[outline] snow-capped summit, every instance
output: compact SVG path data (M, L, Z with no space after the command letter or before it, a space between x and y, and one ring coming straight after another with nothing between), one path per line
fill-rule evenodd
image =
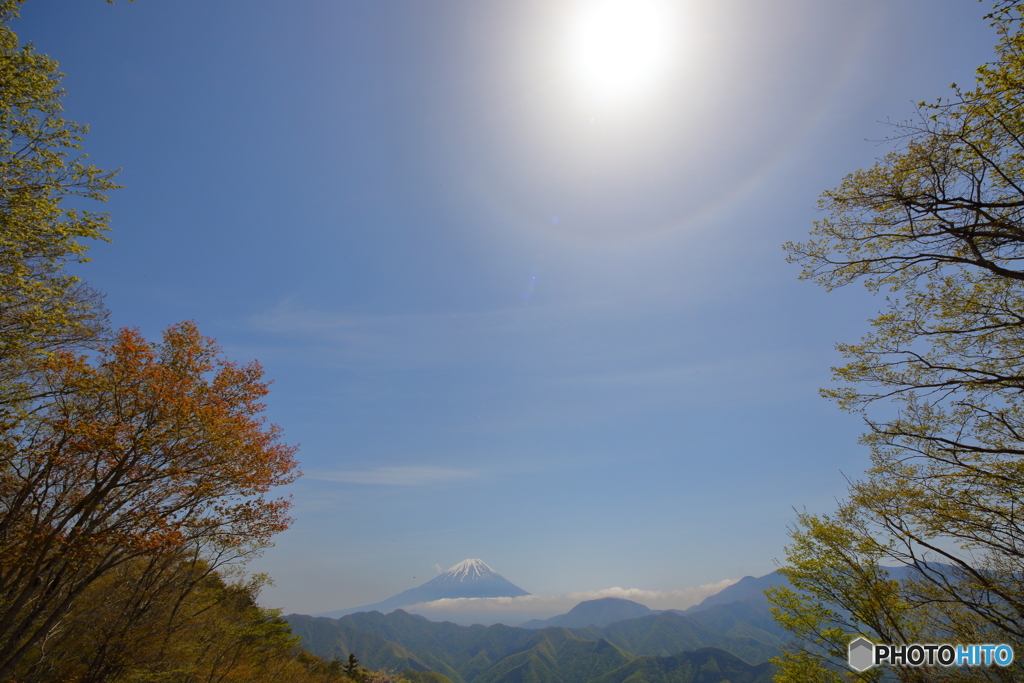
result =
M370 611L388 612L415 604L448 598L470 598L515 597L529 595L529 593L516 586L497 573L480 559L466 559L419 587L407 590L383 601L366 606L324 613L317 616L338 617L357 612Z
M447 576L459 581L468 581L486 579L490 579L497 575L485 562L479 559L466 559L443 572L440 576Z
M428 588L445 593L442 597L500 597L524 595L528 594L507 581L480 559L467 559L450 568L422 586L421 590Z

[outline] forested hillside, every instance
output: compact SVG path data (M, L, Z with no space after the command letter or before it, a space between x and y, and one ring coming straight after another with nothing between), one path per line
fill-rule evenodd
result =
M768 659L778 655L783 643L762 600L716 605L693 616L667 612L614 622L604 627L526 629L502 625L465 627L448 622L439 623L399 610L386 615L377 612L359 613L336 619L298 615L286 616L305 647L323 657L336 657L352 651L374 668L430 670L443 674L456 683L517 683L524 680L581 683L596 680L618 681L636 674L644 681L669 681L770 680ZM706 678L712 669L723 672L721 677Z

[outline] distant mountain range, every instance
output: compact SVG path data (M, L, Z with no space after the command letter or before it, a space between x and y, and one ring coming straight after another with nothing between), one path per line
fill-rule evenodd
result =
M399 609L387 614L372 610L349 614L336 619L293 614L285 617L306 648L323 657L344 659L352 652L369 668L408 671L414 683L454 683L771 683L775 668L767 660L778 655L789 636L772 618L763 590L789 583L775 571L763 577L747 577L685 610L654 610L631 600L608 598L580 602L567 613L543 620L532 620L517 628L501 624L464 626L449 622L435 622ZM403 601L411 604L448 597L495 597L527 595L479 560L465 560L430 582L371 606L380 609ZM907 579L909 569L887 568L892 579Z
M683 610L682 614L687 614L706 610L716 605L733 603L739 601L761 604L767 604L764 591L773 586L789 586L788 580L776 571L761 577L747 576L717 593L706 598L700 603Z
M500 624L463 626L448 622L435 622L399 609L386 615L376 611L353 613L337 619L292 614L286 617L294 633L302 637L304 646L320 656L345 658L352 652L369 668L438 672L456 683L626 683L770 683L774 670L767 660L778 654L788 635L773 621L762 590L786 582L775 573L760 578L748 577L685 611L656 611L633 601L611 598L581 602L565 614L546 620L535 620L517 628ZM461 563L442 575L450 588L461 577L476 573L484 577L497 576L483 563L469 565Z
M530 594L507 580L492 569L480 559L467 559L457 564L433 579L416 588L410 589L379 602L364 606L322 613L315 616L336 618L355 613L376 611L387 613L400 608L441 599L468 598L517 597Z
M662 613L666 611L684 615L705 611L715 606L738 602L750 603L759 607L763 605L767 609L764 591L772 586L789 584L777 571L762 577L747 576L701 602L685 610L653 610L642 604L628 600L612 598L605 598L581 602L567 613L543 620L535 619L520 624L520 628L539 629L554 626L573 628L580 628L592 625L602 627L618 621Z
M535 629L541 629L554 626L573 628L581 628L592 625L602 627L615 622L660 613L634 601L615 598L604 598L581 602L567 613L543 620L533 619L520 625L520 628Z
M617 683L627 680L648 683L770 683L773 668L766 661L777 654L784 640L743 620L741 612L700 613L689 617L671 611L612 623L605 627L527 629L504 626L461 626L448 622L431 622L424 617L397 610L387 615L374 612L353 614L337 619L299 615L286 616L294 633L302 637L302 646L323 657L344 659L353 652L366 667L398 670L433 671L447 676L454 683ZM764 614L749 614L759 621L772 621L764 608Z

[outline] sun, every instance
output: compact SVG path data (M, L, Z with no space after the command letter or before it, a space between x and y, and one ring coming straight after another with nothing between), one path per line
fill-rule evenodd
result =
M571 68L580 84L594 95L609 98L628 98L652 87L670 64L674 48L675 18L665 0L594 0L584 4L575 18L569 41L569 55Z

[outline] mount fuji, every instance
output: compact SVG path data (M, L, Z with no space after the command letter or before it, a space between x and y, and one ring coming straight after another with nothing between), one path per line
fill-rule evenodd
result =
M449 598L483 598L524 596L529 594L497 573L480 559L466 559L429 581L418 587L404 591L385 600L364 606L322 613L315 616L336 618L359 612L378 611L382 613L388 613L396 609L420 603Z

